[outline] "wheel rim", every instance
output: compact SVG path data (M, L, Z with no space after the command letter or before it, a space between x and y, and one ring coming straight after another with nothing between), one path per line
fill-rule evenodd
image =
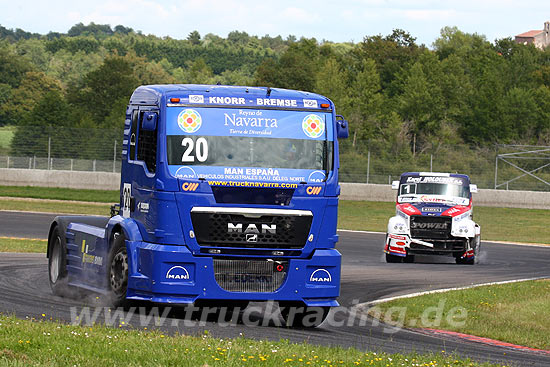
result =
M59 269L61 261L61 245L60 247L61 241L58 235L55 240L51 256L50 265L50 279L52 283L56 283L58 281L59 277L60 269Z
M128 278L128 267L127 254L125 249L123 249L116 253L112 260L110 267L110 284L112 291L117 295L124 294Z

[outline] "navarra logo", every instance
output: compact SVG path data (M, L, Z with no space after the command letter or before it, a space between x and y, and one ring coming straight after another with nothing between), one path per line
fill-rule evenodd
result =
M322 119L318 115L314 114L310 114L305 117L303 121L302 126L304 132L308 137L312 138L316 138L320 137L323 133L325 129L324 123Z
M177 119L179 127L186 133L193 133L197 131L201 126L202 122L202 118L199 113L195 110L191 109L185 109L179 114Z

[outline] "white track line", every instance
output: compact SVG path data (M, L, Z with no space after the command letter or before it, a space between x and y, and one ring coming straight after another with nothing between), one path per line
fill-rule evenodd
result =
M430 294L442 293L452 291L470 289L485 286L506 284L522 282L535 280L548 279L550 278L550 276L546 276L544 277L540 277L512 280L496 282L492 282L479 284L475 284L467 286L450 288L440 289L429 291L417 292L409 294L392 297L384 298L360 304L356 305L359 307L366 307L395 300L415 297Z

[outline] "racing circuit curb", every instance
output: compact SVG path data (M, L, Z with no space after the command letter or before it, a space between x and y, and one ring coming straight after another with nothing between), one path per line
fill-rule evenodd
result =
M533 352L546 355L550 355L550 350L538 349L514 344L488 338L482 337L451 331L434 329L428 328L422 329L409 329L426 335L434 336L438 336L442 335L462 340L465 340L473 342L478 343L505 348L518 351L522 351Z
M537 349L496 340L452 331L427 328L402 328L405 330L431 336L445 336L477 343L500 347L507 349L519 351L533 352L541 354L550 355L550 350ZM443 293L458 290L470 289L485 286L506 284L545 279L550 279L550 277L536 277L530 278L478 284L474 284L469 286L440 289L430 291L418 292L392 297L384 298L364 303L358 304L355 307L362 312L365 312L369 307L394 300L408 298L430 294ZM387 325L392 328L395 326Z

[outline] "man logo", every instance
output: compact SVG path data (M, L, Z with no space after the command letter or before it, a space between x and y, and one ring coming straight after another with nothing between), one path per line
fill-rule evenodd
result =
M331 282L332 280L331 275L327 270L323 269L318 269L314 271L310 277L310 282Z
M186 182L182 184L182 187L183 191L194 191L198 188L199 184L200 183L194 183Z
M175 280L189 280L190 278L189 274L185 267L181 266L174 266L170 268L166 274L166 279Z
M309 195L318 195L321 191L322 187L318 187L311 186L307 187L306 192Z
M249 242L257 242L258 240L258 234L246 234L246 241Z

